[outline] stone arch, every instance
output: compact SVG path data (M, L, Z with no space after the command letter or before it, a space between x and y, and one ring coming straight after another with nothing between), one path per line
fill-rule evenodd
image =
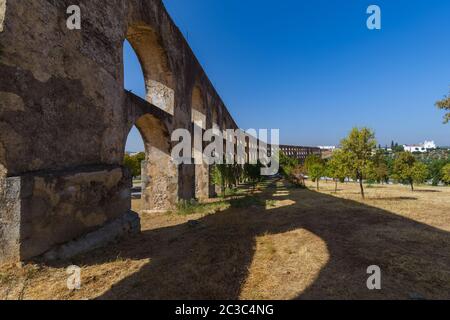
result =
M171 144L169 138L174 128L192 129L190 107L192 83L198 79L203 95L207 96L207 129L211 127L211 105L215 108L215 123L221 129L226 108L183 36L167 12L161 0L140 0L95 2L83 1L83 31L79 32L61 28L61 19L65 14L64 8L55 1L30 2L25 5L19 1L0 1L0 27L2 47L2 58L0 64L0 180L7 180L0 184L0 262L11 259L24 260L41 255L63 244L115 223L123 225L117 232L117 236L138 228L134 217L130 223L130 178L122 165L128 131L136 124L146 142L149 181L160 184L158 189L149 184L148 210L168 210L180 199L189 199L194 193L194 166L175 167L170 161ZM126 37L140 60L147 93L143 100L124 90L121 47ZM36 27L36 20L47 26L31 38L28 31ZM48 50L34 50L45 46Z
M146 100L150 103L170 114L174 116L175 100L175 81L169 64L169 60L166 52L162 45L158 35L152 28L142 23L138 23L129 25L126 38L129 42L135 51L140 61L144 75L146 90Z
M191 112L194 131L193 137L194 137L193 153L195 168L195 195L197 199L202 200L209 198L210 194L209 167L203 160L203 152L204 146L203 139L203 135L207 127L207 112L205 104L205 98L201 89L197 84L193 89L192 92Z
M136 120L135 125L139 131L144 142L146 158L142 166L142 210L145 212L163 212L168 210L174 208L177 202L178 177L176 164L172 161L171 154L171 147L170 130L165 123L150 113L143 115Z
M174 209L178 200L178 173L176 164L172 161L171 152L172 148L171 135L172 129L164 119L168 120L173 117L174 109L174 93L173 89L174 84L164 50L158 43L156 34L153 30L142 25L130 27L126 40L128 40L140 63L144 78L145 86L145 96L147 103L129 92L128 99L131 103L127 105L130 117L124 141L126 140L133 126L137 128L143 140L146 157L141 167L142 187L141 207L143 212L160 212Z

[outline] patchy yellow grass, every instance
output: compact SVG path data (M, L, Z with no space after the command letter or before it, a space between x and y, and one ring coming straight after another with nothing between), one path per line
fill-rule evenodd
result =
M427 224L450 231L450 212L450 187L437 187L420 185L415 187L416 191L412 192L409 186L395 185L381 185L365 186L366 200L361 199L359 184L351 183L338 184L338 192L335 194L335 185L331 182L321 182L320 187L320 192L329 195L358 202L369 206L378 208ZM311 190L315 190L316 184L309 181L306 183Z
M312 284L313 284L321 269L325 266L328 261L329 257L326 244L323 240L303 228L285 233L272 235L265 235L257 238L255 252L252 263L249 270L249 275L242 289L240 298L246 300L265 300L270 299L283 300L294 299Z
M1 272L8 279L0 280L0 299L22 300L33 299L47 300L60 299L75 299L80 300L89 299L109 290L113 284L139 271L142 266L149 262L149 259L138 260L122 259L118 258L113 261L104 263L86 266L80 266L82 269L81 281L83 286L82 290L68 290L67 281L69 276L66 272L66 266L54 267L30 264L23 266L11 265L3 267Z
M296 189L281 181L269 181L262 184L262 192L258 193L260 200L237 207L225 207L215 214L194 214L185 216L173 214L141 214L142 234L119 243L55 265L0 266L0 299L386 299L437 298L450 299L450 188L420 186L415 193L405 186L376 186L366 189L367 197L363 202L356 184L342 184L335 195L333 183L322 183L320 192L314 192L314 184L309 184L310 190ZM366 288L367 268L371 265L379 265L382 271L382 291L371 291ZM82 268L82 290L71 291L66 288L67 277L66 268L74 264ZM139 211L139 201L133 200L133 209Z

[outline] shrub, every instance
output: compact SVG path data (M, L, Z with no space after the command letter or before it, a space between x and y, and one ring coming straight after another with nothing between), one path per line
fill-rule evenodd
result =
M442 168L442 179L446 184L450 184L450 163L446 165Z

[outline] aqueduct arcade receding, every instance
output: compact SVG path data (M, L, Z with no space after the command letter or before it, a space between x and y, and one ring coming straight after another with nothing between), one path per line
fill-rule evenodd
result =
M130 223L123 215L130 215L131 191L131 177L123 166L126 138L134 124L139 130L144 140L148 164L144 171L150 178L143 191L145 210L158 211L173 208L179 200L210 197L214 190L209 181L209 168L203 164L175 166L170 158L170 152L174 145L170 138L172 131L181 127L194 133L196 126L202 131L210 128L237 129L237 125L227 110L181 33L171 19L160 0L145 0L77 1L82 13L82 30L70 30L66 27L67 9L74 1L63 0L32 1L0 0L0 261L25 260L42 255L54 248L118 220ZM123 89L124 81L122 48L127 38L139 57L144 75L147 93L145 101ZM129 230L132 226L123 226L122 230ZM193 145L194 158L198 147Z

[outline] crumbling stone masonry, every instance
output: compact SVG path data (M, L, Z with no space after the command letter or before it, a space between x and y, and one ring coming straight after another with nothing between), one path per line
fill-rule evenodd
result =
M174 128L185 128L192 131L196 124L204 130L214 127L236 129L236 125L180 32L171 19L160 0L116 0L102 1L80 0L50 0L34 1L0 0L0 262L26 260L49 253L62 252L65 258L78 239L86 238L94 244L113 237L100 232L102 241L95 241L95 232L105 227L108 232L126 233L140 226L130 215L131 192L131 177L123 166L126 139L131 128L135 124L144 138L148 165L144 170L148 176L143 195L145 209L150 212L172 209L180 199L207 198L214 189L209 182L209 168L202 165L174 166L169 154L173 146L170 137ZM147 99L143 100L124 90L123 45L126 38L131 43L141 61L147 90ZM71 5L80 5L82 19L81 30L70 30L66 27L67 9Z

